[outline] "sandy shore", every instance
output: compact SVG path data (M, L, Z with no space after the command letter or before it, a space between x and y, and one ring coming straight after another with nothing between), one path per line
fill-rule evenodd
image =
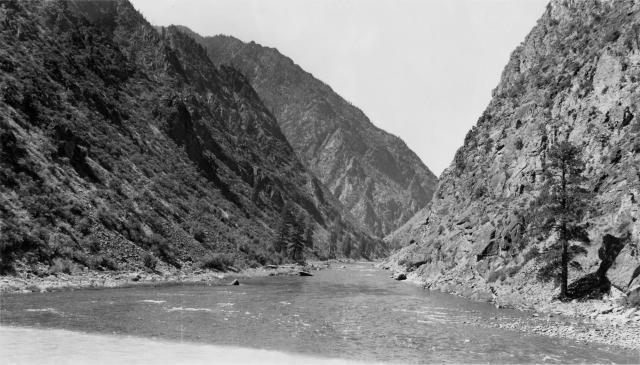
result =
M339 359L313 357L268 350L157 340L128 336L116 336L92 334L55 329L38 329L14 327L0 327L0 357L4 364L168 364L257 364L326 364L358 364L358 362Z
M0 276L0 293L21 293L44 292L64 290L111 288L116 288L140 286L154 286L186 284L225 285L237 280L259 277L289 275L299 275L300 271L312 272L327 267L331 264L327 262L312 262L305 266L293 265L270 266L241 270L237 272L221 272L193 269L186 269L174 272L163 273L139 271L127 272L102 272L90 271L72 274L59 273L42 277L31 274L25 273L14 276Z

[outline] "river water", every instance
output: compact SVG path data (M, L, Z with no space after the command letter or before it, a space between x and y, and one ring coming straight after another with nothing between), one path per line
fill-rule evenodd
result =
M372 362L416 363L450 362L549 363L583 362L594 363L639 363L640 355L636 352L602 345L586 344L481 325L497 319L529 318L531 314L513 310L497 309L491 304L474 302L445 294L431 293L409 284L388 279L388 272L375 269L369 262L314 272L314 277L268 277L243 280L240 286L217 286L193 285L72 291L21 295L1 295L0 300L0 344L4 348L0 356L19 362L38 362L56 354L64 359L64 354L91 348L92 343L102 344L103 352L107 342L129 357L160 362L174 362L168 357L172 352L195 353L188 345L202 350L208 345L219 350L217 357L246 349L244 359L250 362L265 362L274 351L283 355L278 361L307 362L285 356L304 356L308 359L339 359ZM95 349L85 355L93 362L109 362L108 351L96 359ZM34 338L41 338L40 346Z

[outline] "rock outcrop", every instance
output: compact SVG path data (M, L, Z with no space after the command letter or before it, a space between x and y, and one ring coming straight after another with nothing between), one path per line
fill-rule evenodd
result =
M205 46L210 57L217 65L229 64L240 70L248 79L258 94L275 116L287 138L304 163L331 191L347 208L356 219L373 233L382 237L399 227L430 201L437 182L436 177L406 145L401 139L374 126L363 112L335 93L330 87L314 77L275 49L262 46L254 42L246 43L229 36L201 37L183 27L185 32L191 34Z
M0 274L14 269L63 271L121 269L146 267L150 270L163 270L196 264L211 253L225 253L225 259L241 266L267 264L274 256L270 246L281 215L281 209L288 201L301 219L314 226L314 247L307 248L307 255L328 256L330 231L340 230L345 232L339 239L353 239L366 243L372 256L383 254L383 247L352 219L341 204L299 160L276 121L244 76L231 67L215 67L200 44L173 26L157 31L126 1L9 1L0 5L0 225Z
M587 187L594 192L593 210L588 217L590 246L570 264L570 282L591 283L596 286L608 282L631 297L639 289L640 257L640 122L640 5L637 1L553 0L526 39L512 54L488 107L467 135L452 164L440 177L440 183L430 206L418 214L418 224L408 225L389 238L416 242L394 256L390 262L404 267L428 286L468 295L488 288L499 298L515 303L530 304L540 300L550 300L558 287L552 283L540 283L537 278L539 262L536 258L552 243L553 239L540 242L526 235L531 222L530 205L542 187L547 151L552 142L566 139L582 148L586 167Z

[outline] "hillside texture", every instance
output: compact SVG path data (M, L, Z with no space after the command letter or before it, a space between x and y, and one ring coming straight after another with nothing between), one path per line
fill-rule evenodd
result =
M392 231L405 222L430 201L438 179L407 146L402 140L374 126L363 112L335 93L330 87L314 77L275 49L262 46L253 42L245 43L232 37L222 36L196 38L205 46L210 57L218 65L233 65L245 75L267 107L273 113L287 138L304 163L331 191L346 207L356 219L373 233L381 237Z
M320 257L329 255L329 231L343 231L336 244L347 237L366 247L360 251L373 256L382 253L382 247L345 215L343 206L300 162L274 118L251 87L247 79L231 67L215 67L201 45L172 26L157 32L127 1L3 1L0 10L0 123L0 271L28 270L39 275L51 271L66 271L147 268L155 270L171 270L194 265L213 253L226 255L212 266L255 266L277 261L271 246L280 220L282 207L288 202L299 218L316 227L314 236L315 246L307 248L307 256Z
M578 1L554 0L523 43L513 52L489 105L458 151L452 164L442 175L431 206L418 214L419 224L410 224L387 238L416 242L394 256L390 261L411 272L410 277L428 286L473 297L496 297L507 302L526 305L551 299L559 290L553 281L545 283L539 281L540 256L554 242L553 238L541 241L529 234L532 220L531 205L543 185L546 156L552 143L566 139L582 148L586 167L587 187L594 193L593 210L587 218L590 243L570 264L569 282L573 293L604 289L626 294L629 302L639 303L640 286L640 145L640 3L631 1Z

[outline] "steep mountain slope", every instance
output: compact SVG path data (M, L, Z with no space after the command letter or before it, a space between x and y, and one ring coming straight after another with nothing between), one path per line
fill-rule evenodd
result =
M401 226L384 237L384 241L388 243L389 247L394 250L407 246L416 242L415 237L417 233L425 223L430 212L431 206L430 204L420 210L411 218Z
M223 253L238 266L263 264L277 259L270 247L284 204L291 201L296 214L316 226L314 251L319 255L328 255L330 230L345 232L337 239L355 239L367 248L366 253L379 254L382 248L343 213L344 208L300 162L271 114L240 72L228 67L215 68L201 45L172 26L159 33L125 0L113 1L6 1L0 10L0 114L0 254L0 272L29 268L42 273L50 264L67 270L116 268L129 269L159 261L158 268L166 270L194 264L209 253Z
M306 166L318 176L359 221L377 235L383 236L401 225L430 201L438 179L405 144L402 140L374 126L363 112L335 93L330 87L303 70L290 59L272 48L267 48L253 42L247 44L230 36L199 37L194 35L206 48L211 59L217 64L229 64L241 71L249 80L269 109L273 112L286 136ZM184 28L185 32L193 33Z
M551 298L558 286L537 282L540 262L536 257L547 249L553 240L539 242L527 235L531 226L530 205L542 186L547 153L553 142L567 139L583 149L588 187L595 193L594 210L588 218L590 246L570 264L570 282L588 283L589 273L602 272L614 287L637 299L640 286L640 209L637 202L640 192L640 89L640 4L629 1L576 1L554 0L523 43L513 52L492 100L474 128L468 133L451 166L443 173L430 208L418 214L422 223L406 238L417 241L394 256L391 261L412 272L411 276L429 286L472 296L486 296L489 290L508 301L526 304Z

